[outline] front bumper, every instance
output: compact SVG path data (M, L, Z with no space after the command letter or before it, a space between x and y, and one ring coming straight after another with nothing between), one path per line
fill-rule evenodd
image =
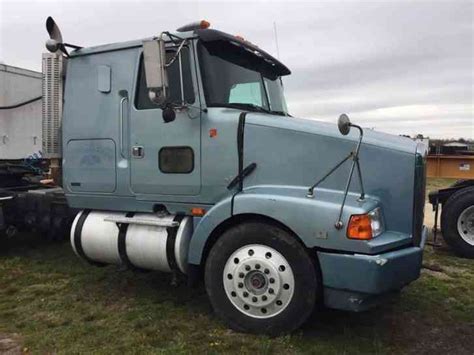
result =
M427 236L427 228L423 227L420 246L414 246L376 255L348 254L341 254L326 252L318 252L318 256L322 274L324 293L324 302L327 307L355 311L362 311L378 303L387 295L402 288L419 277L422 264L423 249Z

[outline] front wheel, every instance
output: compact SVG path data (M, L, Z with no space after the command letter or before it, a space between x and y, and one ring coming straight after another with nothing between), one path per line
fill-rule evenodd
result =
M318 268L303 246L291 235L277 226L256 222L249 222L230 229L221 236L211 250L206 262L205 275L206 290L216 313L232 328L238 331L275 335L291 331L299 327L312 313L320 287Z

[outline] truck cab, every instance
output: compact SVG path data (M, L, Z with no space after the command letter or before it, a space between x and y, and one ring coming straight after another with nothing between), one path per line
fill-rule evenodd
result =
M213 308L232 328L242 331L275 334L294 330L306 320L318 302L333 308L355 311L365 310L419 277L426 231L423 225L426 150L409 139L363 129L343 119L340 126L323 122L292 117L288 111L284 96L283 79L292 73L284 64L260 48L242 38L209 28L205 22L185 26L174 33L166 32L147 39L67 51L54 21L49 23L50 41L45 58L64 67L64 93L59 132L61 150L62 184L69 206L79 210L71 229L71 242L75 252L93 265L120 264L135 269L147 269L187 274L191 281L203 277ZM46 115L44 126L58 127L50 117Z

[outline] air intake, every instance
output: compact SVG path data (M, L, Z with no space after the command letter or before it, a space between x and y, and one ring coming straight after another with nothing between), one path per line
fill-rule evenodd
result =
M42 94L43 98L42 103L42 133L43 143L42 147L43 157L50 159L61 158L61 128L63 104L63 71L66 59L61 54L57 53L43 53L42 58L42 69L43 79Z

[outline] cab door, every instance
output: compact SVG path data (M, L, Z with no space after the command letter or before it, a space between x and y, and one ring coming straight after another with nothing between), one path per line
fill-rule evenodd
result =
M174 121L165 123L162 116L162 110L149 100L142 55L140 55L134 102L131 109L130 128L131 189L136 194L159 195L198 195L201 189L200 128L201 122L199 102L194 78L196 74L193 70L191 49L185 46L178 57L167 70L169 83L170 101L178 106L184 99L187 108L175 110L176 116ZM176 49L167 50L168 61L174 56Z

